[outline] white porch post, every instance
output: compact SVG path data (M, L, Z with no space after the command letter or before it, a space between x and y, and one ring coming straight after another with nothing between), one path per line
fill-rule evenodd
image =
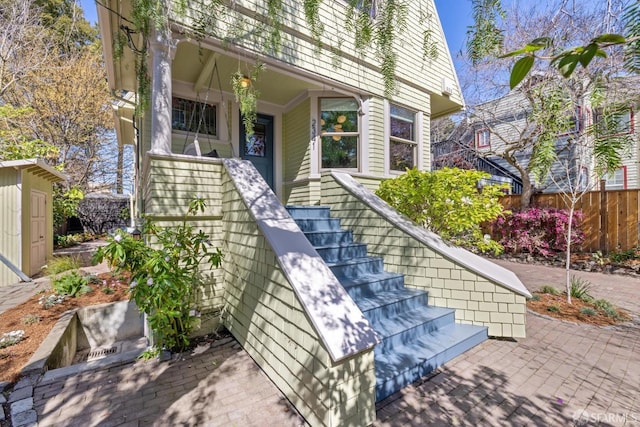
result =
M172 142L171 137L172 133L171 114L172 87L171 62L175 55L176 45L177 41L171 39L171 32L168 28L154 31L150 45L153 65L152 74L151 101L151 153L170 154Z

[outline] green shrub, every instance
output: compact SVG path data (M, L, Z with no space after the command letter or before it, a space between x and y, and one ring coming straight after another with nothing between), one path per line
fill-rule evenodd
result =
M581 307L580 313L589 316L594 316L598 313L595 310L589 307L583 307L582 309Z
M47 295L48 296L43 295L40 297L38 301L40 305L42 305L44 309L48 309L56 305L60 304L64 301L65 297L64 295L51 294Z
M431 172L418 170L414 168L396 178L383 181L375 193L400 212L416 223L438 234L444 239L469 249L500 254L503 247L482 232L481 224L494 220L503 214L503 207L499 199L506 187L502 185L486 185L478 192L478 183L491 177L488 173L472 170L463 170L456 168L445 168Z
M65 256L52 258L47 265L46 270L47 275L55 275L66 271L78 269L80 265L78 261L75 257Z
M597 309L602 310L613 308L613 305L608 301L604 299L598 299L594 301L594 305Z
M540 290L541 293L549 294L554 295L559 295L560 293L560 291L554 287L550 285L544 285Z
M156 350L164 349L181 351L189 345L189 336L194 324L193 312L196 292L203 282L200 266L218 267L223 259L219 249L211 247L208 235L201 231L195 231L189 218L200 212L204 212L204 199L196 198L191 201L181 224L175 227L158 227L148 220L142 233L153 241L154 247L147 246L143 240L134 239L130 234L120 231L95 253L94 261L101 262L105 259L120 272L124 270L131 272L130 299L134 299L141 312L146 314L149 325L153 332Z
M106 286L104 287L102 287L101 290L104 294L109 295L114 293L115 292L113 288Z
M560 312L560 307L559 307L555 305L551 305L547 307L547 310L550 312Z
M73 297L80 296L92 291L91 287L89 287L87 279L75 272L59 277L53 280L52 285L53 290L58 294Z
M571 296L579 299L585 301L585 299L593 299L589 293L591 287L591 283L587 280L580 278L581 277L572 276L571 280L570 287Z
M622 251L610 253L609 257L613 263L623 263L630 260L639 259L640 257L640 248L636 247L637 248L632 248Z
M532 301L540 301L541 297L539 296L541 295L535 294L534 293L530 299Z

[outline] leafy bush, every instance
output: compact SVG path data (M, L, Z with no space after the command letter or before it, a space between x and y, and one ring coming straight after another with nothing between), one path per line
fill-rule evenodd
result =
M591 287L591 283L587 280L574 276L572 276L571 281L570 288L571 296L579 299L584 301L586 300L593 299L589 293Z
M52 287L55 292L60 295L69 296L73 298L83 295L92 291L91 287L89 287L87 279L75 272L62 276L53 280Z
M623 263L630 260L640 259L640 248L631 248L623 251L613 252L609 254L609 258L616 263Z
M551 256L559 252L567 251L567 234L569 215L569 210L550 208L540 208L534 207L526 210L510 213L496 219L492 225L493 234L497 241L502 244L506 252L515 253L527 252L534 255ZM582 212L575 210L573 219L571 240L573 245L580 245L586 237L580 227L582 219Z
M47 275L55 275L69 270L73 270L78 269L80 265L77 259L73 257L65 256L60 257L55 257L51 259L47 265L46 270Z
M544 285L540 290L541 293L549 294L554 295L559 295L560 293L560 291L554 287L550 285Z
M506 187L502 185L485 185L480 193L477 188L479 182L487 179L491 176L484 172L454 168L445 168L431 172L418 170L414 168L399 177L382 182L376 194L400 212L416 223L436 233L455 244L483 252L492 252L498 255L502 250L501 246L484 234L480 225L485 222L494 220L503 214L503 207L499 199Z
M79 204L84 197L84 193L77 187L73 187L69 189L65 189L60 185L55 185L53 189L53 216L54 228L56 228L63 224L68 217L76 216Z
M108 240L108 244L97 251L93 261L101 262L105 259L120 272L126 270L131 271L130 298L134 300L140 310L146 314L149 325L154 334L154 344L157 349L182 350L189 345L189 335L193 327L193 313L196 292L204 280L200 271L201 265L206 263L213 267L218 267L223 259L220 250L210 246L208 235L201 231L196 232L188 219L205 209L204 199L196 198L191 201L181 224L175 227L159 227L151 222L146 223L142 233L153 242L153 247L146 245L143 240L137 240L121 230Z

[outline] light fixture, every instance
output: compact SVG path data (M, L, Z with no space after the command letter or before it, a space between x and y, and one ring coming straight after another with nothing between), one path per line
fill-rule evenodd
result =
M242 88L247 88L251 85L251 81L248 77L243 75L240 79L239 81Z

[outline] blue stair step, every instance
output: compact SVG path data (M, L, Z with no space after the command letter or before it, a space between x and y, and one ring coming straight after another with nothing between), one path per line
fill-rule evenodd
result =
M380 292L404 288L404 276L401 274L386 272L382 272L374 274L364 275L354 278L342 278L340 282L354 300Z
M335 231L312 231L304 233L307 238L314 247L321 246L338 245L347 243L353 243L353 239L351 230L337 230Z
M378 346L381 350L386 351L396 346L400 346L408 344L423 335L429 334L439 329L455 323L455 310L447 308L431 306L424 306L406 312L400 315L394 317L377 320L372 322L372 326L381 337L382 341Z
M289 212L306 236L380 336L381 341L374 349L376 380L376 401L381 400L427 374L440 365L487 339L487 327L455 324L455 310L428 305L428 292L404 288L404 275L384 271L383 258L367 256L366 244L354 243L351 230L340 230L340 221L330 217L330 208L319 206L308 207L298 206L288 206Z
M410 289L395 289L397 290L383 291L370 296L364 296L357 299L356 303L366 317L370 322L375 323L385 319L397 316L402 316L407 312L427 306L428 300L428 293L423 291Z
M329 231L340 230L340 219L330 218L304 218L302 219L295 219L295 221L303 232L314 231Z
M348 243L346 244L314 247L325 262L332 263L338 262L342 260L347 260L355 258L367 257L367 248L366 244L358 243Z
M439 366L479 344L487 339L487 327L461 324L450 324L426 335L422 335L410 344L402 346L396 346L383 352L378 346L374 350L376 378L376 401L382 400L407 385L428 374Z
M292 218L297 219L320 218L330 218L330 208L326 206L295 206L291 205L286 207L288 211Z
M363 274L379 273L383 271L383 259L378 257L365 257L363 258L358 258L346 260L342 260L334 263L327 263L327 264L334 274L339 280L343 278L352 278L357 277Z

